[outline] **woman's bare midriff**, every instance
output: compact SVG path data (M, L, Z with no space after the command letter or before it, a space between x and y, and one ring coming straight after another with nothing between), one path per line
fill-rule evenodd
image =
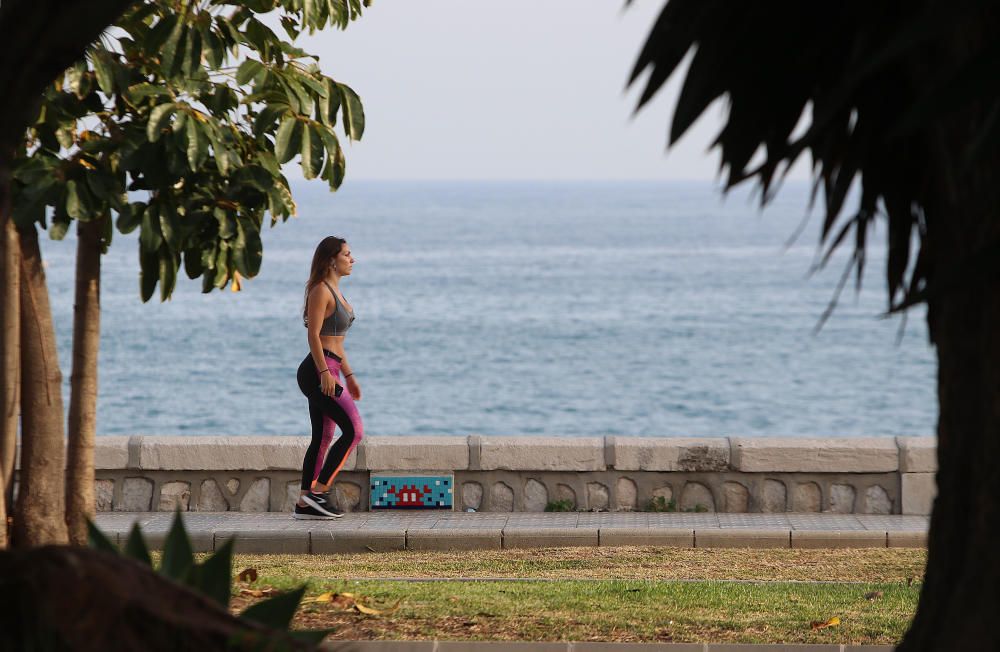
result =
M320 340L323 348L336 354L342 359L346 357L344 350L344 336L324 336L320 335Z

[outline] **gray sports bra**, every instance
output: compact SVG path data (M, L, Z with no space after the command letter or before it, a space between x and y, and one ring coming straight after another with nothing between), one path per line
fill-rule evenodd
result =
M355 318L353 311L348 311L345 305L340 302L332 287L325 281L323 281L333 296L335 301L335 311L323 321L320 331L320 336L344 336L352 324Z

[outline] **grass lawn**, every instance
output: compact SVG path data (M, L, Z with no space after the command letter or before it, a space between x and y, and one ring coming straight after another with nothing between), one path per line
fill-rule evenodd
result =
M890 644L899 640L915 610L926 559L925 550L887 549L822 550L748 550L653 548L570 548L471 552L400 552L357 555L237 555L234 572L253 567L259 573L256 582L236 582L233 608L236 612L261 598L256 594L308 584L307 599L295 618L296 628L331 628L333 639L391 639L685 641L768 643L780 642ZM839 617L839 625L813 630L812 621L823 622Z

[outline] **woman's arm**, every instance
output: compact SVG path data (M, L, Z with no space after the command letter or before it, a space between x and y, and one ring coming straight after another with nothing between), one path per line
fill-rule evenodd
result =
M307 337L310 351L317 373L328 376L328 372L323 373L327 366L320 337L320 332L330 296L328 292L323 292L321 287L318 285L310 291L307 302Z

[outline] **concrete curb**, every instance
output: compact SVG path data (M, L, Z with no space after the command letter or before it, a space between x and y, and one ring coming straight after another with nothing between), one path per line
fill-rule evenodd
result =
M226 512L222 513L188 513L184 522L196 553L217 550L229 539L234 539L237 553L324 554L402 551L495 550L518 548L640 546L716 548L916 548L927 547L926 518L909 516L885 516L872 519L839 515L775 518L770 515L741 515L741 527L732 527L725 515L660 515L646 525L626 515L612 513L550 514L549 518L526 514L510 514L504 517L482 514L436 516L432 514L350 514L336 521L293 521L287 514ZM155 512L98 514L97 525L111 540L124 544L134 523L139 523L150 548L161 550L174 515Z
M547 652L643 652L657 650L668 652L892 652L894 646L834 644L743 644L721 643L624 643L602 642L534 642L484 641L332 641L322 644L319 649L330 652L457 652L461 651L480 652L525 652L529 650Z

